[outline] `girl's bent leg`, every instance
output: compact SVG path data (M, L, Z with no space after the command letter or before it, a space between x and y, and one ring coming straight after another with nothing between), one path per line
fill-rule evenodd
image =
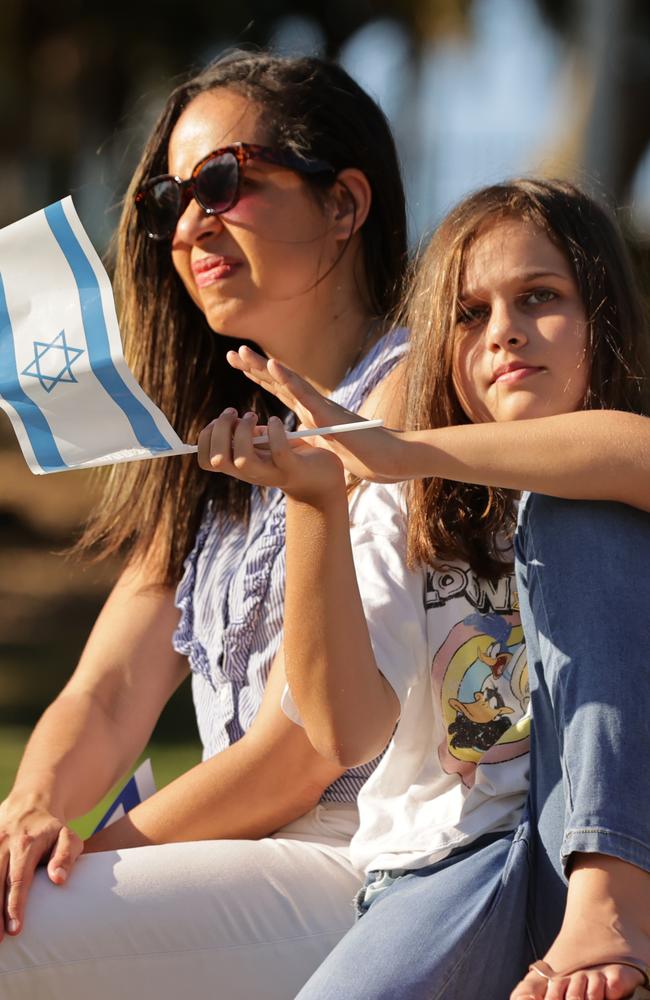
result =
M558 971L626 955L646 961L650 958L650 925L647 908L650 879L650 805L646 763L650 758L650 741L647 650L650 638L647 602L650 556L650 516L618 504L564 501L531 494L522 503L517 539L518 586L527 644L533 714L530 811L533 824L533 876L531 882L530 919L537 955ZM611 983L602 982L604 998L624 997L641 977L632 971L623 975L620 969L608 972ZM536 976L527 977L523 993L544 997L547 985ZM577 998L586 995L589 975L581 985L571 984Z
M528 858L527 826L523 824L515 835L503 835L480 849L469 849L433 866L403 875L375 896L368 909L301 991L298 1000L441 1000L466 1000L475 996L487 1000L504 1000L531 959L525 923Z
M247 1000L262 996L269 1000L290 1000L353 923L352 899L361 881L347 860L346 844L354 828L355 809L319 808L282 832L284 836L255 841L219 841L173 844L82 856L65 887L54 887L40 871L29 899L24 933L0 944L0 996L5 1000L134 1000L153 995L158 1000L217 996L222 1000ZM333 833L333 814L338 812L349 829L345 837Z

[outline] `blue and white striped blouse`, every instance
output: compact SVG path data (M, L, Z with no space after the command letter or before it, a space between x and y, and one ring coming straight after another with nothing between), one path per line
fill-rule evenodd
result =
M247 731L259 710L269 670L282 639L285 582L285 499L280 490L267 490L264 499L257 488L253 488L249 524L235 524L215 515L208 505L177 591L176 604L182 613L173 641L175 650L188 657L192 673L193 695L204 761L238 740ZM407 332L401 328L384 336L345 378L331 397L351 410L358 410L371 390L384 378L406 351ZM324 791L323 801L354 802L360 789L374 767L373 762L347 771Z

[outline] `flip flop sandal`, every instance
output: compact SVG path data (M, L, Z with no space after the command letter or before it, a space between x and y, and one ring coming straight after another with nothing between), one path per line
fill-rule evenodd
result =
M623 1000L650 1000L650 967L643 962L634 958L607 957L603 960L587 965L582 965L565 970L559 973L554 970L545 961L539 961L530 965L529 969L548 981L557 978L561 978L580 971L587 971L598 966L611 965L619 965L633 968L643 975L643 982L636 987L634 992Z

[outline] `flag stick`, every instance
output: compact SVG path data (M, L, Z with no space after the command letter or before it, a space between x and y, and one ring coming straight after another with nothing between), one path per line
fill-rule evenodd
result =
M376 428L384 425L382 419L376 419L374 420L366 420L336 425L321 427L304 429L287 433L288 439L299 439L314 436L322 436ZM253 444L257 446L270 443L267 435L263 434L253 439ZM199 449L195 446L188 445L188 450L195 452Z

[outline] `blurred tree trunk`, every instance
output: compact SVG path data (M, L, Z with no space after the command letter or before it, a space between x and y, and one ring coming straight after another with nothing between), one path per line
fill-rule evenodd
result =
M646 33L647 19L632 0L578 0L578 44L582 44L591 78L591 98L582 138L582 162L590 175L594 175L617 201L622 201L627 195L637 167L650 140L650 39Z

